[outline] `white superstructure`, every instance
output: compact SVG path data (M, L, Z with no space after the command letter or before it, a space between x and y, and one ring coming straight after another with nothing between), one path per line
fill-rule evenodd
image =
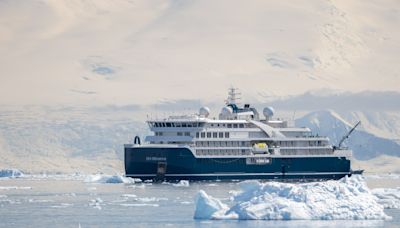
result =
M220 111L218 119L210 118L210 109L206 107L200 108L199 113L193 115L177 116L171 116L167 118L159 119L153 119L146 121L154 135L145 137L145 141L153 146L160 145L161 146L185 145L191 149L196 157L225 157L250 156L260 157L283 156L306 156L321 155L332 156L337 153L343 153L347 156L351 156L351 151L347 150L336 150L329 142L329 138L311 134L310 128L289 126L287 121L274 119L274 109L271 107L264 108L263 112L264 118L260 117L256 109L247 104L240 108L237 105L238 94L234 88L230 88L229 96L226 102L227 105Z

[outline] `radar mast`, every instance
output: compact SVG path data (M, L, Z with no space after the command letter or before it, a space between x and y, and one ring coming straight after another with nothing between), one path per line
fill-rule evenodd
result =
M228 95L228 99L227 97L226 103L227 105L231 104L236 105L240 103L238 102L236 102L242 98L238 97L242 94L239 92L238 93L238 88L230 87L229 90Z

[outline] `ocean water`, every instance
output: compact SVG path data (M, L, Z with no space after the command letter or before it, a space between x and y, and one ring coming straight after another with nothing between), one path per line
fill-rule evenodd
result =
M230 220L197 220L193 219L195 207L195 197L197 193L201 189L223 201L229 201L229 191L238 190L238 182L191 182L189 186L182 186L171 183L151 183L119 184L87 183L81 178L67 178L47 177L45 178L24 178L4 179L0 180L0 227L158 227L162 226L179 227L266 227L270 226L279 227L341 227L345 226L360 227L400 227L400 209L385 209L385 213L393 218L385 221L366 220L346 221L316 221L302 220L278 221L248 220L244 221ZM367 179L368 184L371 188L384 187L399 187L399 180L376 179Z

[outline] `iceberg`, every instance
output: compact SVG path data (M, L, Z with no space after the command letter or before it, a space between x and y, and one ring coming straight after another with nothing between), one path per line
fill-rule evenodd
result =
M396 188L377 188L372 190L372 192L374 195L374 196L378 198L377 201L385 207L383 208L390 209L396 209L400 208L400 187Z
M178 187L189 187L190 185L188 180L180 180L178 183L174 184L173 185L173 186Z
M130 178L122 176L116 175L103 175L97 174L95 175L90 175L85 178L84 182L89 183L118 183L133 184L135 183L135 179Z
M21 170L15 169L4 169L0 170L0 178L11 178L22 177L24 176L23 172L19 171Z
M241 191L237 192L232 192L231 203L231 207L221 201L210 196L202 190L198 193L196 202L195 219L216 219L265 220L380 220L391 219L384 212L384 207L377 202L377 199L368 188L361 176L344 177L337 181L331 181L295 184L291 183L270 182L262 183L258 181L245 181L239 183Z

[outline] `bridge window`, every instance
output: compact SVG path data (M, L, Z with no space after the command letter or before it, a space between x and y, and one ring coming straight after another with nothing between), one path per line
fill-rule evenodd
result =
M232 124L227 124L228 129L229 128L232 128Z
M171 123L167 122L169 123L166 123L166 127L171 127Z
M239 124L239 128L244 128L244 124Z
M187 127L187 124L186 123L182 123L182 127Z
M192 127L192 123L188 123L187 126L188 127Z
M233 124L233 128L238 128L238 124Z

